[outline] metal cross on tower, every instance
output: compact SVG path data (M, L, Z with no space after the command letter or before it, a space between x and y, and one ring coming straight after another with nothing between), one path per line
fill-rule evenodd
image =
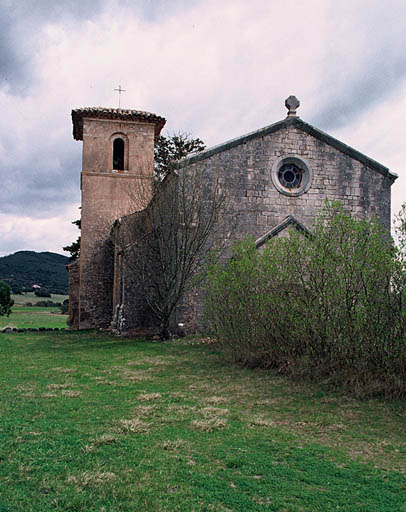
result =
M126 90L122 89L120 84L118 87L118 89L114 89L114 91L117 91L119 95L119 110L121 107L121 94L122 92L126 92Z

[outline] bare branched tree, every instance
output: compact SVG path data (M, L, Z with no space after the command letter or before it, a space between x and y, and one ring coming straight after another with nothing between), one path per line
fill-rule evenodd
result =
M213 248L213 239L212 234L224 203L224 199L216 182L208 180L203 171L193 166L189 166L169 173L157 189L149 206L140 214L128 217L125 226L123 225L119 236L122 253L127 267L130 271L134 286L143 293L146 301L159 321L160 335L163 339L169 337L173 328L175 311L183 295L200 280L199 270Z

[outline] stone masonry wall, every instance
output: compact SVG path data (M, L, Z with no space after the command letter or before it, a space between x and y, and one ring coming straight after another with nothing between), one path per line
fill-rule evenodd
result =
M77 260L67 265L67 270L69 273L69 299L68 316L67 323L70 329L79 329L79 270L80 268L78 259Z
M85 119L83 133L83 167L81 179L82 196L80 276L80 328L109 327L113 315L112 292L114 277L114 259L113 248L109 238L112 225L116 219L145 207L151 197L151 182L153 167L154 128L152 124L94 119ZM112 171L112 137L120 133L126 141L126 171Z
M350 212L355 218L378 218L386 230L390 233L390 188L393 180L380 174L366 165L313 136L288 123L285 128L236 146L190 164L204 170L209 181L217 179L222 192L225 196L230 213L224 216L221 227L214 236L225 240L225 255L229 256L233 242L248 235L258 238L277 225L288 215L292 215L300 222L311 230L314 217L323 206L326 199L330 201L340 201L346 211ZM279 192L275 187L271 178L271 170L276 160L290 156L303 157L313 171L312 185L307 192L297 197L289 197ZM195 300L194 313L183 308L183 317L180 321L202 316L202 300Z
M234 216L239 215L237 226L229 235L231 241L241 238L246 235L252 235L257 238L279 223L290 214L310 229L315 216L327 199L331 201L340 200L345 210L357 218L378 218L389 233L390 227L390 192L391 180L325 143L294 127L291 127L216 154L209 158L197 162L191 165L203 167L209 180L218 177L221 190L232 207L232 213L229 219L225 218L225 224L231 228L234 223ZM276 159L289 156L303 157L310 165L313 171L313 180L310 189L304 194L297 197L289 197L280 193L275 187L271 179L271 170Z
M133 238L137 233L140 237L145 230L147 225L147 219L146 210L145 210L123 217L120 222L116 222L112 231L112 238L115 248L115 269L113 293L113 307L114 313L113 328L120 332L133 332L136 330L149 330L160 325L158 320L149 306L145 297L142 283L138 282L137 275L133 270L135 265L137 265L137 255L136 250L128 248L132 245Z

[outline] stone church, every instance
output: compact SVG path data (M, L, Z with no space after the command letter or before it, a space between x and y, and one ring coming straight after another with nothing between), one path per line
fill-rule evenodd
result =
M300 119L296 112L300 104L294 96L290 96L285 103L288 113L285 119L181 160L176 166L178 172L189 166L207 175L208 180L215 178L232 209L221 222L231 225L234 214L238 213L238 225L226 235L225 246L229 248L235 240L250 235L254 237L258 248L273 236L278 236L291 225L310 233L313 219L326 200L342 202L343 208L357 218L378 218L386 230L390 232L391 187L397 176L386 167ZM126 319L126 330L150 327L151 318L125 283L125 275L118 248L114 246L113 225L121 224L119 220L144 209L151 198L154 163L154 143L166 122L163 117L143 111L104 108L97 107L72 110L73 138L83 142L81 185L82 198L80 259L68 266L70 287L70 313L68 323L71 329L109 328L117 318L117 312ZM186 313L184 308L179 311L177 320L185 325L186 333L198 330L202 305L195 301Z

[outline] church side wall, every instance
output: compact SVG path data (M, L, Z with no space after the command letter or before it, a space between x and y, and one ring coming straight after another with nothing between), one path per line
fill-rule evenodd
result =
M69 298L68 315L67 324L70 329L79 329L79 275L80 265L78 259L66 266L67 270L69 274Z
M141 236L148 224L145 210L125 217L115 224L112 234L115 250L115 271L113 292L114 328L121 332L131 332L140 335L155 334L156 328L159 322L147 302L144 292L143 283L139 281L139 276L135 270L138 264L137 246L133 244L135 236Z

